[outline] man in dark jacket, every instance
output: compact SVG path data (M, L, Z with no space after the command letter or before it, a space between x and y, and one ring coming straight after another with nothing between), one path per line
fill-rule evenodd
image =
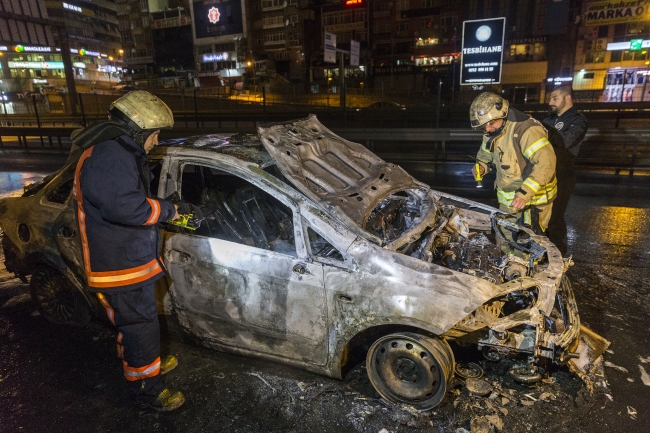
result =
M571 87L567 85L562 85L554 88L551 94L549 105L553 113L542 121L547 130L549 139L554 148L557 160L556 167L558 194L554 202L553 210L547 232L549 239L555 244L562 254L566 255L567 245L567 229L564 217L568 204L576 183L574 168L574 162L586 133L588 125L586 117L577 112L572 101L573 92Z
M174 356L160 357L160 334L153 282L165 275L166 270L159 255L160 241L156 223L179 217L175 205L170 202L151 197L150 188L150 176L146 154L157 144L160 129L173 127L173 112L159 99L146 91L133 91L113 102L109 110L110 122L128 133L95 143L86 149L79 160L74 179L73 195L76 201L77 218L82 242L84 265L89 290L96 293L108 316L117 329L117 352L123 363L123 369L129 395L137 402L157 410L168 411L180 407L185 401L183 394L165 387L159 377L179 364Z

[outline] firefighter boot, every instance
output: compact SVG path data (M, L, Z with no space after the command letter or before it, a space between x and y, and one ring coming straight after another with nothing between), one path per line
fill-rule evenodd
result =
M152 403L145 405L157 411L171 411L176 409L182 406L185 402L185 398L182 392L170 389L171 388L164 388Z
M160 375L164 375L168 373L178 366L178 360L175 355L167 355L163 357L162 357L160 365Z

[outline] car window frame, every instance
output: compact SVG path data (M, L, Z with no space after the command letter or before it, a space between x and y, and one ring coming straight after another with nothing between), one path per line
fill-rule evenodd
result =
M196 165L211 168L222 171L238 177L246 181L277 199L291 210L294 230L294 245L296 249L296 257L292 256L276 251L272 251L275 253L308 261L312 261L311 256L305 243L305 236L299 204L292 199L288 194L276 185L268 181L264 181L263 177L253 171L247 170L241 167L230 165L225 161L205 160L207 159L199 157L179 156L175 157L172 163L178 166L169 168L171 173L172 169L176 174L175 185L179 194L181 193L183 168L187 165ZM216 238L211 238L226 242L233 242L224 239ZM186 233L191 236L205 236ZM259 250L260 248L253 246L247 246ZM174 193L167 190L167 194ZM276 194L271 193L275 190Z
M311 259L316 262L351 271L357 269L357 264L354 259L347 251L357 237L341 224L311 205L306 203L306 208L301 214L301 220L303 236L303 242ZM342 261L331 259L314 255L311 250L311 246L308 235L308 227L315 231L340 252L344 260ZM323 230L320 225L327 225L331 230ZM340 233L347 233L347 235L335 236Z
M45 206L61 209L66 208L69 204L72 197L72 188L64 203L59 203L51 201L47 198L52 192L60 187L65 183L74 178L76 167L76 163L72 163L60 170L60 171L53 179L36 194L41 194L41 198L39 200L39 204ZM66 176L70 174L70 177Z

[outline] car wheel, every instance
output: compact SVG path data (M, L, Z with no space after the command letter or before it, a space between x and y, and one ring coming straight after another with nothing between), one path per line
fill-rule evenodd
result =
M49 267L41 266L36 269L32 275L30 283L30 290L33 301L37 304L38 309L42 316L53 323L77 326L86 326L90 321L92 316L90 308L86 300L76 287L74 287L66 277L57 271Z
M445 395L446 387L450 380L454 370L454 361L453 352L446 341L413 333L397 333L385 336L377 340L369 349L366 360L367 373L372 384L378 393L385 399L393 403L408 404L419 410L428 410L439 404Z

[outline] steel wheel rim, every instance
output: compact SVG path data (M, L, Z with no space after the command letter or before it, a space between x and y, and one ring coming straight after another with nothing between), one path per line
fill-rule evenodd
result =
M438 342L441 347L435 344L431 344L434 340L415 334L406 333L386 336L376 341L370 349L367 361L367 371L372 384L382 397L392 402L409 404L421 410L426 410L434 407L443 399L448 381L453 371L453 355L446 343Z
M78 300L73 292L71 292L67 286L67 282L61 281L60 277L55 279L58 281L52 281L46 278L40 278L39 281L42 289L38 291L37 298L43 314L48 318L59 323L65 323L71 321L75 316L78 306Z

